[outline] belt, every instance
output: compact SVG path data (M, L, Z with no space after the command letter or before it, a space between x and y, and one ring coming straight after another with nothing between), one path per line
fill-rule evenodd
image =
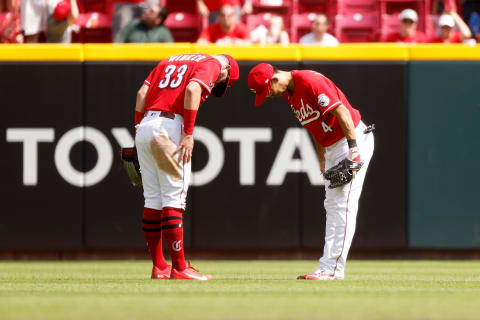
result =
M172 120L175 119L175 113L170 112L166 111L149 111L148 117L162 117L172 119Z

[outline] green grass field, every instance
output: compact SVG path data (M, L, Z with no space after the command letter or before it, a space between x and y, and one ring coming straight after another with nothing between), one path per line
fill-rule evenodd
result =
M0 262L0 319L180 319L407 319L480 319L480 261L359 261L351 260L348 265L345 281L304 281L295 279L297 275L315 269L316 261L196 261L195 266L215 276L215 280L205 282L195 281L149 280L150 263L146 261L70 262Z

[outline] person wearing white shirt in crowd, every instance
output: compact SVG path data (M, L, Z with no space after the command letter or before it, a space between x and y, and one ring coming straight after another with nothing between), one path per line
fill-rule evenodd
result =
M302 44L314 45L327 46L337 46L339 43L337 39L332 35L327 32L329 25L328 17L324 14L317 14L312 23L312 32L305 35L300 39L299 43Z
M269 21L268 28L261 24L250 33L251 39L253 43L257 43L262 45L279 44L286 46L290 43L288 32L285 30L284 25L283 18L280 16L272 16Z

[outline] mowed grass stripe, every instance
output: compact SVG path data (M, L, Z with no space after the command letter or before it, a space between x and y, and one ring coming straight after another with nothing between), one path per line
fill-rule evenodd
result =
M21 262L0 262L0 319L148 319L152 318L171 319L325 319L334 317L338 319L480 319L480 261L349 261L345 281L301 281L295 279L297 275L314 270L316 266L316 261L295 261L196 261L194 265L204 272L213 274L216 279L209 282L187 281L161 281L149 279L151 267L149 261Z

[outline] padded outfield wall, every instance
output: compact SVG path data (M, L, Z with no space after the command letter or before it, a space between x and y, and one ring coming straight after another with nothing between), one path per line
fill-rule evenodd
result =
M285 249L322 248L324 232L323 186L313 142L282 100L273 100L258 108L253 107L253 94L248 90L246 82L248 71L258 62L267 61L282 69L314 69L331 78L346 94L352 104L361 111L365 122L376 124L375 140L376 148L369 170L360 204L354 248L480 248L480 211L476 206L475 197L480 191L475 185L480 176L477 170L459 173L480 155L475 121L480 110L478 97L480 47L454 46L343 45L337 48L289 47L221 47L184 44L166 45L87 45L0 46L0 93L3 112L0 144L4 152L1 162L5 169L0 224L0 250L25 249L132 249L145 247L140 225L143 200L141 192L130 185L118 157L118 147L132 144L135 93L158 60L175 54L198 52L230 54L239 60L241 79L222 100L211 96L200 110L195 131L196 141L193 163L193 184L189 192L188 207L185 217L186 247L201 249Z

